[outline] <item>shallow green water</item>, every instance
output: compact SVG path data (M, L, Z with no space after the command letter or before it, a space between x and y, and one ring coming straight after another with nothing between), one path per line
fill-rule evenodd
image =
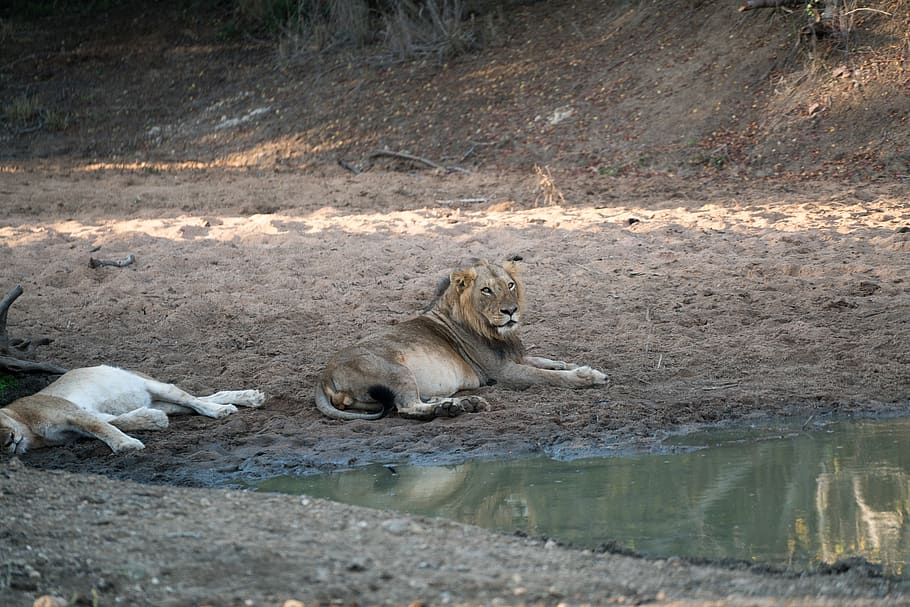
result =
M447 518L503 531L519 530L591 548L610 541L651 556L677 555L739 559L801 568L850 556L861 556L884 565L889 573L902 575L910 552L910 419L831 424L810 432L769 428L689 436L677 446L712 445L707 448L681 454L628 456L565 461L542 458L478 461L449 466L373 466L323 475L275 478L255 484L258 490L310 495L358 505Z

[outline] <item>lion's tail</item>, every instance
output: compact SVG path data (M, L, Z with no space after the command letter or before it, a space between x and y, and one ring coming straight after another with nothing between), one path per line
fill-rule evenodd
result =
M323 383L325 382L318 382L315 392L315 402L318 410L325 415L331 418L341 420L376 420L386 416L390 411L394 404L384 397L389 395L393 401L395 397L390 390L385 389L385 394L379 395L374 395L371 389L371 395L383 404L383 410L376 413L366 413L341 410L332 405L331 400L327 391L331 389Z

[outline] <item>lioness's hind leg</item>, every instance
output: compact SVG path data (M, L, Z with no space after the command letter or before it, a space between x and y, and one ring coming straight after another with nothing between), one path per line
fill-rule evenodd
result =
M221 391L209 396L198 397L200 400L216 404L230 404L253 408L258 408L265 402L265 394L258 390L237 390L235 391Z
M419 419L431 419L437 417L454 417L466 413L485 411L489 409L489 404L483 397L472 395L441 398L433 398L426 401L419 401L398 406L399 415L406 418Z
M125 432L140 430L156 430L163 429L168 427L168 418L165 412L157 409L147 408L141 408L113 418L108 423Z
M237 411L236 406L229 404L221 404L201 399L186 392L171 384L167 384L151 379L146 381L146 386L154 401L162 401L189 408L202 415L213 418L221 418Z

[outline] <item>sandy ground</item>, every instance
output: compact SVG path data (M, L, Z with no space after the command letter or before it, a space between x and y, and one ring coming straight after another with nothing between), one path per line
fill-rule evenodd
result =
M618 179L572 173L552 176L566 202L545 206L536 176L521 172L463 175L372 173L356 176L338 170L316 175L205 172L162 175L112 171L1 174L0 284L26 290L10 311L9 335L52 337L37 357L69 367L108 363L140 370L196 392L255 387L270 395L266 406L214 422L200 417L176 418L168 431L139 433L146 450L114 457L96 440L30 453L4 467L0 483L5 516L3 549L9 604L25 605L42 593L103 597L102 604L273 604L287 597L316 602L489 604L496 596L511 604L592 603L737 604L901 604L905 585L853 572L845 576L802 576L590 554L461 527L291 498L162 487L179 483L202 487L289 472L301 473L378 461L434 462L533 452L562 456L658 448L664 436L703 424L782 415L823 421L826 415L907 412L910 375L909 211L906 186L890 183L856 186L708 180ZM492 411L423 423L393 417L377 422L336 422L323 418L312 405L313 382L333 349L417 313L430 297L438 278L467 256L501 259L519 254L528 297L523 339L533 353L592 365L610 373L610 387L589 390L484 388ZM137 261L126 268L90 268L88 258L118 259L129 254ZM155 487L66 474L61 470L150 483Z

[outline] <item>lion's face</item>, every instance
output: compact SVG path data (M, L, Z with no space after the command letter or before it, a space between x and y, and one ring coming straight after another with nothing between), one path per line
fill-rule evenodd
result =
M457 294L457 314L475 331L492 339L502 338L508 335L518 326L523 309L523 288L517 276L517 269L513 263L507 263L501 266L481 261L468 268L454 272L450 279L451 287Z

